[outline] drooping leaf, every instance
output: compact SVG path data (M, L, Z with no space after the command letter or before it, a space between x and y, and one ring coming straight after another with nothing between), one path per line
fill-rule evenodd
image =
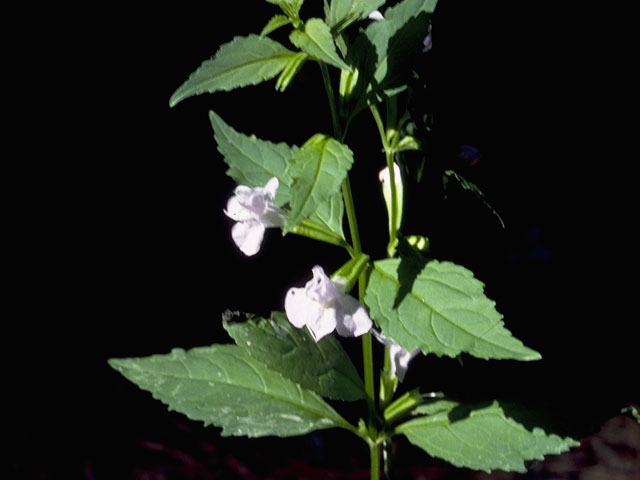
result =
M366 293L365 302L370 309L371 316L377 321L386 336L393 339L408 351L419 348L426 354L430 353L454 357L464 352L479 358L494 359L536 360L541 358L539 353L526 347L504 327L502 316L495 308L495 303L484 295L483 285L469 270L450 262L431 261L423 264L414 257L399 259L391 259L375 262Z
M340 57L337 52L329 26L320 19L316 18L311 18L304 24L304 30L296 30L291 33L290 38L292 43L313 58L334 66L341 69L350 70L350 68Z
M284 143L273 143L240 133L231 127L219 116L211 110L209 116L214 132L214 137L218 145L218 149L229 167L226 173L235 180L237 184L252 187L263 187L271 177L277 177L280 183L275 201L278 206L282 206L289 202L290 197L289 190L293 179L287 174L287 169L293 155L298 147L291 147Z
M431 455L445 460L457 466L489 472L496 469L526 473L525 461L537 459L541 460L545 455L562 453L579 444L573 439L546 432L540 427L527 428L509 416L497 401L489 404L465 406L446 400L417 408L416 413L428 414L411 420L396 427L396 433L404 434L411 443L423 449Z
M168 405L169 409L183 413L193 420L201 420L207 425L222 427L222 436L244 436L255 437L271 435L282 436L300 435L314 430L335 427L350 427L345 420L316 394L299 386L279 373L269 369L238 346L232 345L215 345L188 350L175 349L169 354L140 358L110 359L110 365L144 390L150 391L155 398Z
M303 220L312 216L317 210L321 206L340 191L341 185L353 162L353 154L347 146L330 137L320 134L316 134L311 138L294 154L288 173L293 179L291 189L290 212L285 230L297 225Z
M250 35L245 37L236 37L230 42L223 45L212 58L204 62L174 93L170 100L170 106L174 106L185 98L207 92L211 93L222 90L226 91L240 87L257 84L275 77L286 67L290 60L296 53L286 48L279 43L269 38L256 35Z
M297 383L303 387L333 400L353 401L365 398L364 387L355 367L337 339L333 336L327 336L316 343L306 329L297 329L287 319L283 312L274 312L271 319L253 318L243 322L224 323L224 327L237 344L244 349L252 357Z
M354 22L365 18L373 11L377 9L384 4L386 0L332 0L327 13L327 23L331 28L334 33L338 33Z

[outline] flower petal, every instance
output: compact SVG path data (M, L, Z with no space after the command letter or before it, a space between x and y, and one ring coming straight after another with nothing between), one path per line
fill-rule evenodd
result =
M255 215L251 211L247 209L242 200L242 196L235 195L230 198L227 203L227 208L223 211L226 215L236 221L246 221L255 218Z
M307 322L307 314L313 306L314 302L305 295L305 288L290 288L285 298L285 310L288 320L297 328L302 328Z
M239 248L245 255L250 256L255 255L260 249L265 230L265 226L257 220L247 220L249 221L239 222L233 225L232 230L232 236L233 240Z
M347 337L358 337L369 331L372 327L372 322L364 307L354 298L349 295L344 294L336 301L337 319L336 329L339 335Z
M265 186L264 189L271 197L272 202L275 199L277 190L279 186L279 182L277 178L278 177L271 177Z
M332 308L324 308L316 302L314 302L317 310L312 309L309 314L309 321L307 322L307 326L313 337L316 342L336 329L336 310Z
M308 282L305 286L307 296L327 307L332 305L331 304L342 295L331 280L325 273L321 266L316 265L312 269L313 275L313 279Z
M295 327L300 328L306 325L315 341L319 341L320 339L334 330L336 325L335 310L325 308L319 303L306 295L306 290L303 288L290 288L285 299L285 311L289 320Z

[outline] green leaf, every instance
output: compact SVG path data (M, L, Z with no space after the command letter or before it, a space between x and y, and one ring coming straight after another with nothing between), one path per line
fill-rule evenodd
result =
M283 26L287 25L291 23L290 17L283 15L274 15L265 26L261 31L260 36L263 37L269 34L279 28Z
M353 154L349 148L332 138L321 134L316 134L310 139L294 154L288 173L294 180L291 189L290 212L285 230L297 225L314 214L318 208L327 202L339 192L343 181L353 162Z
M339 191L332 195L325 201L319 205L309 218L314 223L344 239L343 223L344 205L342 195L340 191Z
M275 201L278 206L282 206L288 203L290 198L289 190L293 180L287 173L287 169L293 155L297 151L297 147L291 147L284 143L274 143L243 134L238 132L223 121L223 119L211 110L209 116L214 132L214 137L218 145L218 149L229 167L226 173L235 180L237 184L252 187L263 187L271 177L277 177L280 182Z
M351 69L340 57L337 52L329 26L320 19L316 18L311 18L304 24L304 30L296 30L291 33L290 39L293 44L315 59L345 70Z
M286 15L294 22L296 27L298 26L299 18L299 12L301 7L303 3L303 0L267 0L268 3L271 3L279 6Z
M313 339L307 329L298 329L293 326L282 312L274 312L271 319L253 318L243 322L225 322L224 327L237 344L244 349L248 354L268 367L308 389L333 400L353 401L365 398L364 387L355 367L337 339L333 336L326 336L317 343Z
M316 394L303 388L254 359L238 346L230 345L215 345L186 351L176 348L169 354L141 358L111 359L108 364L143 389L151 392L155 398L168 405L169 409L183 413L193 420L203 421L207 425L223 427L222 436L244 436L255 437L271 435L284 436L300 435L314 430L335 427L352 428L345 420Z
M276 89L279 91L284 91L288 86L295 76L300 70L309 57L306 53L302 52L298 52L290 61L281 73L276 83Z
M411 443L423 449L431 455L445 460L456 466L489 472L496 469L526 473L525 461L537 459L541 460L545 455L561 453L578 444L574 439L547 433L539 427L527 428L508 416L502 406L497 402L481 405L463 406L446 400L427 405L429 411L421 410L430 415L414 419L398 426L395 432L405 435Z
M223 45L211 59L204 62L176 91L170 99L170 106L174 106L185 98L207 92L211 93L222 90L226 91L237 88L260 83L276 76L286 67L290 60L296 53L289 50L279 43L269 38L256 35L250 35L245 37L236 37L230 42Z
M327 22L334 33L338 33L354 22L365 18L373 11L377 9L384 4L386 0L332 0L327 15Z
M426 354L431 353L453 357L465 352L479 358L530 360L541 359L540 354L526 347L504 327L502 316L495 308L495 303L484 295L482 282L474 278L472 272L454 263L437 261L421 262L416 255L409 258L384 260L375 262L366 292L365 303L369 306L371 315L378 323L386 336L393 339L408 351L418 347Z
M347 63L354 66L359 72L356 88L351 87L352 93L350 99L343 99L343 103L351 103L348 108L353 116L368 104L396 94L405 89L412 71L412 64L421 58L424 37L428 34L430 19L438 0L405 0L384 11L384 21L371 22L350 48L347 57ZM347 110L347 105L343 105L343 109Z
M288 204L290 200L290 190L293 180L288 171L294 155L299 149L295 146L289 146L284 143L274 143L256 138L254 135L249 136L238 132L227 124L223 119L211 110L209 114L218 148L229 168L226 173L235 180L237 184L252 187L263 187L271 177L277 177L280 183L275 201L278 206L282 207ZM318 205L316 210L309 216L309 220L316 224L320 229L328 231L344 239L344 234L342 225L344 208L341 192L337 192Z

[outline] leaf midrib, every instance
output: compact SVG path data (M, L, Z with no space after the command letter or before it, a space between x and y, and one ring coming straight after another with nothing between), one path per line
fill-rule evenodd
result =
M199 382L214 383L236 387L259 393L306 410L313 413L320 418L327 418L325 413L310 407L303 403L297 403L293 400L276 394L272 394L254 387L230 383L229 376L225 369L211 361L210 359L200 356L197 357L204 360L223 371L228 381L222 382L216 379L207 379L197 378L190 376L185 377L175 374L161 373L155 375L181 380L193 380ZM225 354L229 355L242 362L255 372L259 377L264 385L265 383L263 378L253 365L252 365L244 359L233 354L225 352ZM336 426L343 426L345 421L338 413L334 411L332 407L326 404L329 411L332 415L336 414L338 418L330 418ZM284 377L276 371L269 370L295 385L298 392L300 402L303 402L303 393L302 388L298 383ZM313 396L318 396L313 391L306 391ZM186 370L190 373L190 369L182 363ZM319 396L317 399L322 400Z
M466 333L478 341L482 341L488 344L517 354L521 354L521 352L489 340L483 336L480 336L470 331L456 323L447 316L437 310L416 294L412 290L407 294L410 295L430 310L436 313L452 325ZM396 284L399 289L400 285L396 278L377 267L376 271ZM398 316L399 322L407 333L417 338L405 324L399 314ZM452 348L458 351L462 351L461 349L452 345L448 345L438 339L439 342L444 346L448 348ZM491 331L500 321L493 323L487 332ZM434 330L434 336L438 337L432 325L432 330ZM441 281L445 286L447 284Z

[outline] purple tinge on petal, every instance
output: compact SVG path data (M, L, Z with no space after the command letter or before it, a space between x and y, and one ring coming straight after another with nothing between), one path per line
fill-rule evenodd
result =
M424 38L423 43L423 52L427 52L432 49L432 25L430 24L428 29L428 33L426 37Z
M257 220L246 220L248 221L239 222L233 225L231 233L233 241L244 254L248 256L254 256L260 249L265 231L265 226Z

